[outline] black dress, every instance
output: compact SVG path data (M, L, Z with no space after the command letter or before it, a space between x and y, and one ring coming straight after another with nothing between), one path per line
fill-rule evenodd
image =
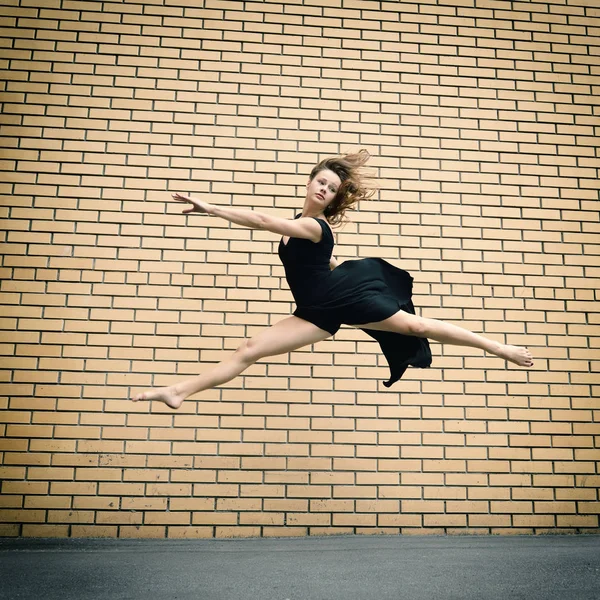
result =
M346 261L332 271L329 265L334 245L333 233L326 221L313 217L322 227L322 239L317 243L301 238L290 238L285 245L281 239L278 252L285 269L286 277L297 306L293 314L334 335L342 324L357 325L378 322L388 318L400 310L414 314L415 310L411 299L413 278L406 271L399 269L379 258L369 258ZM408 366L429 367L432 359L430 348L427 339L394 333L361 328L378 342L390 368L390 379L383 384L388 388L403 375Z

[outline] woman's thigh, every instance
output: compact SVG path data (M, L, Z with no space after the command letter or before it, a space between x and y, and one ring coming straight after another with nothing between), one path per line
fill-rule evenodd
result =
M378 322L356 325L351 325L354 327L379 331L387 331L420 337L425 337L427 332L427 320L422 317L400 310L386 319Z
M251 360L257 360L264 357L287 353L308 345L313 344L331 337L330 333L305 320L295 316L291 316L266 329L249 339L241 346Z

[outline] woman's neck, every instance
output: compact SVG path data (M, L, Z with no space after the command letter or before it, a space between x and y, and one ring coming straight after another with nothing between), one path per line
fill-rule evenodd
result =
M303 209L302 214L301 212L301 217L305 218L308 217L320 218L326 220L322 211L320 212L314 212L309 210Z

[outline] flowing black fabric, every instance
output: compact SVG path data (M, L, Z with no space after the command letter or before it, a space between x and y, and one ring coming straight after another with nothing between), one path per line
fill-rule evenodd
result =
M379 322L391 316L400 310L415 314L412 298L413 279L408 272L397 268L380 258L369 258L346 261L332 271L329 266L334 244L333 232L325 220L315 218L322 228L322 239L317 243L301 238L290 238L285 245L281 239L278 252L284 267L288 283L297 305L293 314L310 322L334 335L342 324L357 325ZM423 368L431 366L432 356L427 339L390 332L360 328L378 342L390 368L390 379L383 384L388 387L401 378L409 365Z

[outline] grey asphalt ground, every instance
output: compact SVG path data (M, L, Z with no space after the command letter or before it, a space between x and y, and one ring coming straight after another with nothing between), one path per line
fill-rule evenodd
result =
M4 600L97 600L383 600L600 600L600 535L500 537L477 536L423 537L361 536L306 538L223 540L53 540L0 538L0 597Z

